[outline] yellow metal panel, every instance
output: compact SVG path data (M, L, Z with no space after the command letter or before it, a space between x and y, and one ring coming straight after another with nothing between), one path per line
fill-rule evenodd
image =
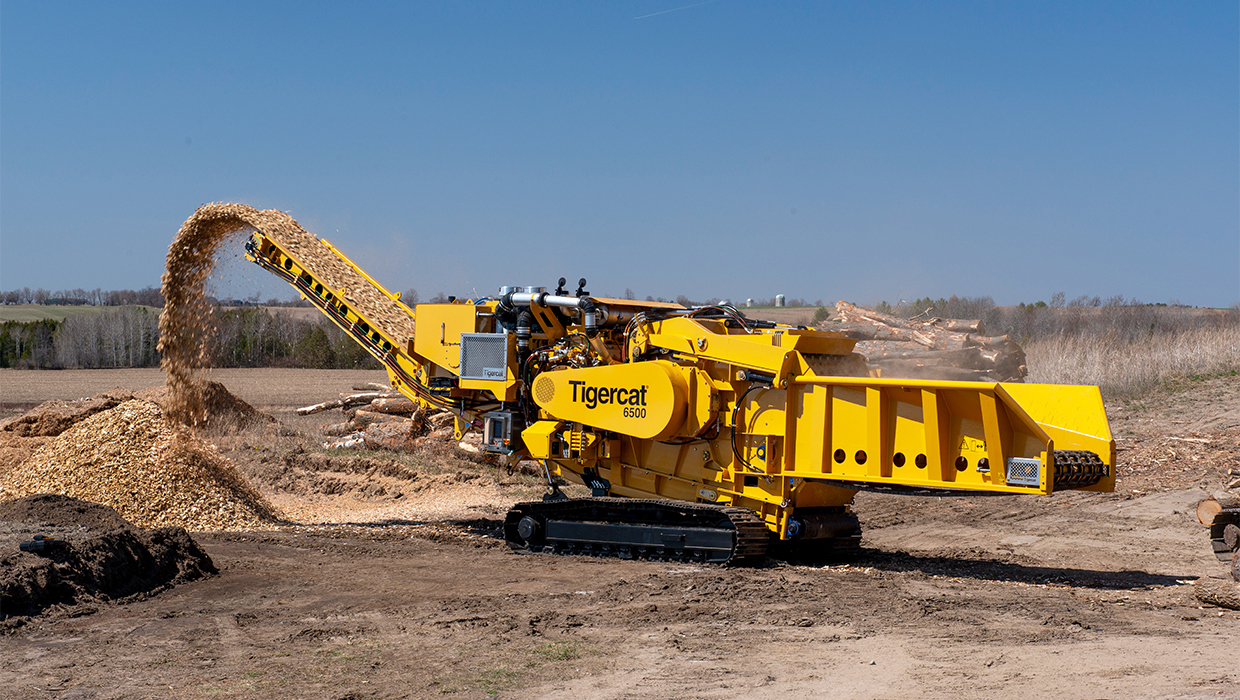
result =
M785 430L785 411L787 391L780 389L765 389L752 391L746 398L746 402L741 406L738 418L741 422L740 431L758 435L783 435Z
M1074 385L1048 385L1005 383L1000 385L997 391L1019 405L1053 441L1056 450L1086 450L1094 452L1109 466L1108 475L1093 486L1082 489L1108 492L1114 490L1116 459L1115 441L1112 437L1099 387Z
M780 347L787 349L794 349L801 353L843 355L848 355L853 351L857 342L855 339L850 339L841 333L822 331L793 329L781 331L776 337Z
M455 374L459 374L461 333L475 333L477 321L476 306L464 304L419 304L416 308L418 326L413 345L415 353L426 360L446 369Z
M924 427L926 466L927 472L938 480L947 481L954 480L955 472L947 456L949 419L945 404L939 400L939 391L932 389L921 389Z
M802 394L806 386L833 387L830 436L822 448L830 462L830 472L821 471L813 460L812 439L800 431L812 432L820 413L808 410L806 400L793 400L791 408L801 412L792 428L798 457L783 476L918 486L932 486L1019 493L1047 493L1054 487L1044 480L1039 488L1006 484L1006 459L1013 456L1042 458L1051 446L1048 434L997 384L836 377L828 378L805 376L794 381L792 395ZM858 462L858 450L866 453L865 463ZM837 462L832 453L839 451L843 459Z
M593 367L541 373L534 382L532 394L536 403L553 417L644 439L664 439L676 433L684 423L687 410L687 391L686 370L666 361L638 363Z
M522 440L531 457L537 459L547 459L552 457L551 444L552 435L564 425L559 421L538 421L521 432Z
M979 397L983 419L984 431L987 437L986 450L990 469L989 480L999 483L1006 483L1005 465L1007 456L1012 456L1012 427L1008 418L1008 413L1000 403L999 398L992 392L980 392Z
M888 400L880 387L866 387L866 410L867 422L865 427L867 436L866 445L866 470L869 475L875 477L891 477L891 463L888 454L891 437L890 433Z

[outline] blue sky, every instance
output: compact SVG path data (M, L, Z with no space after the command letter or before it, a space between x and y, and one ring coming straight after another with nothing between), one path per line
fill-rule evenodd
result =
M1000 304L1085 294L1225 307L1240 300L1240 5L1234 2L902 3L615 2L611 3L90 3L5 1L0 7L0 288L136 288L157 284L168 245L180 224L204 201L236 201L288 211L310 231L332 241L391 289L468 296L508 284L553 286L557 277L587 277L594 293L741 298L775 296L868 302L925 296L990 295ZM227 287L238 296L279 290L256 266L230 267Z

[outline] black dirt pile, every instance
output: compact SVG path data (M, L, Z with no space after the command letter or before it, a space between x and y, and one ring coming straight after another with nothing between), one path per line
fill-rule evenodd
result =
M0 521L67 528L78 528L90 530L109 530L121 527L133 528L132 524L127 521L114 508L74 498L53 494L38 494L0 503Z
M128 520L142 527L180 526L192 530L227 530L268 529L280 518L275 508L243 479L233 463L221 456L212 446L167 419L155 403L132 400L80 422L45 445L26 461L0 476L0 501L43 493L56 493L110 506Z
M304 267L312 271L341 298L366 315L372 324L391 337L400 339L413 337L414 321L409 309L384 293L287 214L276 210L261 211L241 204L208 204L200 207L181 227L169 248L162 283L165 306L160 318L160 350L170 392L169 412L175 419L192 426L200 425L207 415L203 394L204 384L199 372L209 365L210 343L217 325L214 309L208 299L206 285L214 266L217 253L239 232L256 230L285 247Z
M176 526L143 531L122 518L114 509L68 497L53 495L37 495L0 503L0 630L12 630L24 624L28 618L52 609L76 616L93 612L95 603L146 598L170 587L217 573L212 561L183 529ZM49 537L44 551L37 553L20 551L20 543L34 540L35 534Z

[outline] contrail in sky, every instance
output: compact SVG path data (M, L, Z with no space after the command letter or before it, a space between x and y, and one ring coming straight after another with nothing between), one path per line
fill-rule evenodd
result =
M691 8L719 2L721 0L705 0L704 2L700 2L644 15L633 18L634 20L638 20L669 13Z

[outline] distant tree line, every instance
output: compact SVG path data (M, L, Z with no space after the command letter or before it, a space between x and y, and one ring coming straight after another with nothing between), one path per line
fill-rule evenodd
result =
M0 292L0 303L7 305L27 304L48 305L140 306L163 307L164 299L159 288L149 287L139 290L104 290L97 288L93 290L77 289L67 289L52 291L42 288L32 289L28 287Z
M32 290L28 287L0 292L0 305L21 305L25 304L59 306L142 306L162 308L165 300L159 287L148 287L139 290L65 289L52 291L42 288ZM288 301L272 298L260 303L260 297L256 294L245 299L207 297L214 303L224 306L256 306L260 305L276 307L305 307L311 305L304 298Z
M1047 302L1021 303L1014 307L998 307L990 296L973 297L925 298L895 306L882 301L875 306L876 310L903 318L930 317L982 320L988 335L1007 335L1020 342L1060 337L1107 336L1132 340L1144 335L1176 334L1208 326L1235 326L1240 323L1240 306L1224 312L1205 312L1173 302L1152 304L1117 296L1106 298L1083 296L1069 300L1064 293L1058 292Z
M160 359L159 349L158 313L142 306L125 306L96 313L73 316L61 322L49 319L30 322L9 321L0 325L0 368L117 368L158 366ZM212 365L218 367L240 367L353 368L379 368L379 364L345 333L325 318L309 321L260 308L220 308L211 345Z

